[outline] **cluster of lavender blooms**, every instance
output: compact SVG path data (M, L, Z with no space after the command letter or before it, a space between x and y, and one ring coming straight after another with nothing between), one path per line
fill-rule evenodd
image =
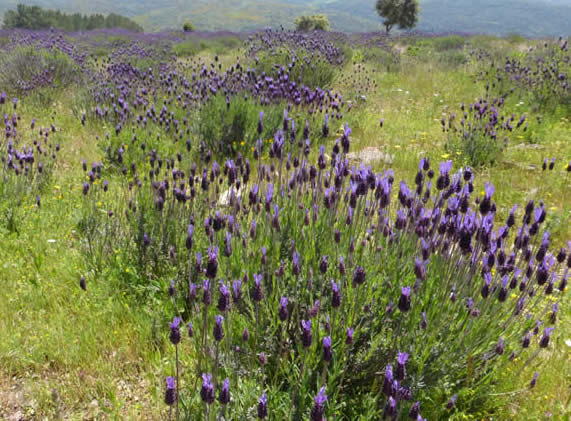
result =
M65 85L78 81L82 73L89 73L88 60L88 53L62 34L54 31L35 31L11 30L7 32L8 42L0 46L0 60L2 64L0 68L0 81L3 85L1 89L8 89L20 95L32 92L40 88L57 86L61 84Z
M256 33L249 36L246 43L246 47L247 55L254 56L263 51L268 51L272 52L285 47L290 51L294 51L300 49L307 51L313 58L316 56L321 57L326 60L331 64L341 65L344 61L343 52L333 41L329 40L326 32L307 33L294 31L276 30L268 29L265 31Z
M269 146L257 142L253 162L239 154L221 165L210 158L194 162L186 146L179 143L166 155L142 147L143 141L136 138L118 149L122 182L95 184L91 175L82 187L87 203L101 201L109 212L105 220L98 221L102 233L113 224L117 236L108 241L134 260L142 283L170 278L167 289L174 308L169 337L176 350L174 380L167 379L165 403L178 406L181 398L192 415L248 416L253 409L260 418L289 415L319 419L327 414L361 410L362 396L373 396L380 378L384 382L382 398L375 400L373 417L421 417L420 409L433 389L445 384L458 394L465 385L480 386L515 358L534 358L536 349L547 348L559 308L559 298L566 288L571 260L569 247L552 252L549 232L542 230L547 212L543 203L531 201L519 212L516 205L504 223L497 222L493 185L486 185L484 197L473 198L473 174L468 166L452 174L452 161L443 162L434 170L426 157L420 163L414 186L395 182L393 172L376 173L368 166L352 167L346 157L351 145L348 125L334 142L329 156L312 146L309 125L300 133L291 129L295 122L286 111L283 125ZM462 401L453 396L440 410L449 411ZM217 201L222 189L229 189L230 201L223 205ZM192 388L195 375L203 379L201 389ZM285 400L291 414L284 413L277 403ZM263 113L259 113L259 134L263 131ZM188 339L182 339L181 326L187 326ZM179 366L191 367L182 376ZM330 131L326 121L320 134ZM387 368L380 376L378 366Z
M493 162L508 144L509 136L512 132L521 128L525 132L528 126L526 113L522 114L519 118L513 114L506 116L500 112L505 101L505 97L490 99L482 99L472 104L461 104L459 115L454 112L446 120L444 116L441 120L442 131L449 134L446 148L454 152L459 152L468 160L470 164L476 166Z
M489 62L489 67L478 75L478 79L487 81L486 87L487 91L498 90L503 95L518 89L521 94L529 92L535 96L535 100L541 103L549 102L556 98L558 102L568 102L571 91L568 80L571 63L568 41L559 37L559 40L539 43L531 48L521 57L506 57L505 62L501 64L496 63L490 55L482 52L475 54L480 59L487 58Z
M0 92L0 113L3 113L3 129L0 133L0 179L2 183L0 190L0 196L6 203L10 203L10 209L14 210L26 196L35 197L37 206L41 206L40 190L42 183L49 178L58 153L61 145L54 140L59 131L53 123L48 126L42 126L34 119L30 122L25 122L18 113L19 98L11 98L4 92Z

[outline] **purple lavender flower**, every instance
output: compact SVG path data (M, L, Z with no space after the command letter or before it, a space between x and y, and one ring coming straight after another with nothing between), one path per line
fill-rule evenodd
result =
M230 401L229 383L229 379L227 377L223 382L222 387L219 393L219 400L220 404L225 405L229 403Z
M203 402L209 405L213 403L215 399L215 393L214 386L212 383L212 376L209 374L203 373L202 376L203 381L201 390L200 391L200 395Z
M300 271L300 264L299 259L300 261L300 256L295 250L292 255L292 272L295 276L299 275Z
M245 328L242 335L242 339L244 342L248 342L250 337L248 328Z
M324 419L323 414L324 410L324 406L327 400L327 396L325 393L325 386L321 386L319 393L315 396L314 401L314 405L311 411L310 416L311 421L323 421Z
M485 194L480 203L479 210L480 208L480 213L483 215L487 215L490 211L492 207L491 198L495 190L495 187L490 183L485 182Z
M316 300L314 303L313 307L308 310L308 314L310 318L315 318L319 312L320 304L320 300Z
M326 113L325 118L322 128L322 136L325 138L327 138L329 134L329 130L328 123L329 115L327 114Z
M215 323L213 333L213 335L216 341L220 342L223 338L224 337L223 322L224 318L220 315L216 315L215 318Z
M440 176L438 177L436 185L438 190L442 190L448 187L450 183L450 178L449 173L452 167L452 161L448 161L444 162L440 162Z
M389 363L385 369L385 376L383 386L383 393L387 396L391 396L393 393L393 382L394 378L393 374L392 367Z
M265 392L259 399L257 409L257 414L259 419L263 419L267 417L268 416L267 399L267 395Z
M218 268L218 246L208 247L208 260L206 270L206 276L211 279L213 279L216 277Z
M232 297L234 302L237 303L241 300L242 296L242 290L241 285L242 287L242 282L239 278L238 280L234 280L232 284Z
M82 290L86 291L86 281L85 276L82 275L80 279L80 286Z
M210 281L208 279L204 279L203 282L203 303L207 306L211 304L211 302Z
M397 416L397 405L396 400L392 397L394 396L389 396L388 402L387 403L385 409L384 415L389 418L393 418Z
M530 344L531 334L532 333L528 330L522 341L522 347L524 348L528 348Z
M456 401L458 397L458 395L456 394L454 394L447 403L446 408L450 410L450 409L454 408Z
M423 330L426 330L427 326L426 312L423 312L422 315L422 320L420 325Z
M254 288L252 293L252 297L255 302L258 303L263 299L263 295L261 283L262 279L262 275L260 274L255 274L253 275L254 281Z
M420 402L418 401L411 406L409 413L409 418L413 420L415 420L419 417L420 413Z
M282 322L288 319L288 301L287 297L283 296L282 296L280 300L280 306L278 312L279 317Z
M149 246L151 241L147 233L145 231L143 234L143 243L144 247L148 247Z
M320 270L322 274L325 274L327 272L328 266L327 256L323 255L320 262Z
M410 310L411 306L411 300L410 296L411 288L409 287L402 287L401 290L401 295L399 299L398 306L398 307L402 313L406 312Z
M509 279L508 275L505 275L502 279L502 286L498 294L498 299L500 302L504 302L507 298L508 289L507 288Z
M328 337L324 337L322 342L323 346L323 358L326 362L330 362L332 359L332 352L331 348L332 342L331 336L326 336Z
M338 266L339 272L341 275L345 275L346 271L346 267L345 265L343 256L340 256L339 259L339 264Z
M361 285L365 282L366 278L366 274L365 269L361 266L356 266L353 276L353 287L357 287Z
M490 290L490 286L492 278L490 272L486 272L484 275L484 284L481 289L481 295L484 299L488 297Z
M405 352L399 352L397 356L397 363L396 376L395 376L397 380L401 381L405 378L406 374L405 363L406 365L407 359L408 361L409 354Z
M188 330L188 334L189 338L192 338L194 335L193 325L192 322L188 322L187 328Z
M534 388L537 382L538 376L539 376L539 372L535 372L533 378L530 383L530 388Z
M332 279L331 284L333 293L332 297L332 301L331 304L332 308L337 308L339 307L341 303L340 284L341 283L336 283Z
M171 406L176 402L177 396L175 385L175 380L173 377L169 376L166 379L166 387L165 396L164 400L167 405Z
M554 329L553 327L549 327L544 329L543 335L540 340L539 342L539 346L542 348L547 348L549 344L550 336L550 335Z
M169 323L170 329L170 334L169 338L171 342L175 345L177 345L180 341L181 340L180 327L179 327L181 320L179 317L174 317L173 321Z
M500 338L498 343L495 348L495 350L496 354L501 355L504 353L504 345L505 347L504 340L501 338Z
M311 320L303 320L301 321L302 331L302 343L304 347L305 348L309 348L311 345L312 339L311 324Z
M556 322L559 303L556 303L552 305L552 312L550 313L549 318L551 324L555 324Z
M349 345L353 343L353 339L354 329L350 327L347 327L346 334L346 338L345 343Z
M175 284L174 280L171 280L169 284L168 290L168 294L170 297L174 297L175 293Z
M219 290L220 292L220 296L218 300L218 308L220 312L224 312L228 310L230 307L230 292L227 286L221 281L220 282L220 286Z

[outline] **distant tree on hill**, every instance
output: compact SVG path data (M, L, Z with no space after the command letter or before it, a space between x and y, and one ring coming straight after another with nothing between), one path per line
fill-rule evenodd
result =
M377 0L376 5L377 13L384 18L383 23L388 34L393 26L397 25L401 29L410 29L414 27L418 21L419 5L417 0Z
M70 31L90 30L104 28L122 28L135 31L143 31L143 28L135 22L128 18L117 14L110 14L106 17L100 14L84 15L79 13L69 14L65 14L58 10L54 10L44 9L38 6L29 6L18 4L16 10L5 11L3 22L4 28L45 29L53 28Z
M195 27L190 21L186 21L183 25L183 31L186 32L191 32L195 31L196 28Z
M317 30L328 31L330 27L330 23L326 15L313 15L311 16L301 16L295 19L296 30L301 31L306 31Z

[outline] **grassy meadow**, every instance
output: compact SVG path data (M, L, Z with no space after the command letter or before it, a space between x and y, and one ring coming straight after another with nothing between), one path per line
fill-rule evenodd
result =
M284 35L186 34L37 34L0 32L0 91L7 94L1 104L0 143L0 418L8 420L82 419L254 419L260 415L260 395L267 393L267 419L316 419L314 398L323 385L328 396L323 415L328 419L408 419L412 402L419 401L423 418L456 420L568 419L571 411L571 336L568 286L558 289L567 276L567 258L554 262L561 247L571 253L571 95L560 74L569 81L569 54L565 40L530 40L518 37L417 37ZM522 279L529 266L529 286L510 289L505 304L494 298L502 288L502 270L489 261L489 250L474 239L474 263L456 247L457 235L439 236L437 223L423 236L414 232L421 219L413 210L423 196L414 192L419 171L427 183L429 173L418 166L427 157L435 173L426 203L427 215L445 206L437 186L440 162L452 160L454 173L468 166L474 179L470 205L475 209L488 198L486 183L493 184L494 237L517 203L516 225L497 249L509 257L529 200L546 213L538 234L528 236L531 259L513 255ZM377 176L377 187L394 176L389 207L376 206L374 192L358 194L356 207L347 199L366 171ZM412 400L401 390L383 390L387 363L397 372L397 352L408 352L406 385ZM550 250L546 258L553 292L535 283L545 231L549 231ZM497 138L490 138L488 109L472 121L468 105L481 101L498 110ZM346 180L331 207L323 205L340 167L347 156ZM213 374L217 402L204 405L202 372ZM179 373L176 405L165 404L165 378ZM242 279L243 298L225 302L220 281L231 293L233 280ZM351 152L369 151L374 156L365 163L334 146L349 137ZM553 311L557 319L547 348L537 345ZM413 207L398 205L400 180L410 186ZM329 307L332 279L341 282L342 305ZM230 404L219 403L218 387L224 377L230 378ZM521 339L539 320L541 327L528 349L521 349ZM415 284L411 310L401 303L401 288ZM398 231L391 222L403 207L410 228ZM241 197L241 205L221 203L220 196L230 188ZM320 342L330 334L334 358L329 362ZM314 320L308 347L299 321ZM180 344L173 339L174 316L182 318ZM315 177L303 178L304 162L318 166ZM468 317L463 306L473 298L479 310ZM301 254L301 272L296 275L291 251ZM289 297L284 320L278 310L281 295ZM211 304L203 297L204 279L210 279ZM210 266L215 245L218 249L218 275ZM490 296L481 292L488 273L492 280ZM355 328L355 343L345 340L346 327ZM416 267L413 259L425 252L431 257ZM311 148L301 142L307 121ZM243 185L227 184L233 170ZM364 284L354 274L361 268L368 273ZM513 313L519 298L530 305ZM472 141L462 139L470 120ZM345 256L346 272L337 269L340 256ZM33 161L24 157L29 147L37 152ZM499 337L505 338L505 352L496 346ZM251 198L254 184L260 187L259 197ZM507 58L519 63L504 71ZM250 235L253 219L258 223L256 235ZM529 386L535 372L540 373L534 388ZM298 82L294 92L285 75ZM187 322L193 323L193 338L187 333ZM457 287L458 301L447 298ZM265 196L272 183L274 198ZM393 396L399 407L391 413ZM245 327L251 339L242 340ZM215 338L222 325L223 339Z

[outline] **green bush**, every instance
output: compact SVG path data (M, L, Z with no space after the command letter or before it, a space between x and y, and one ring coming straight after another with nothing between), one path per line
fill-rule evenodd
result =
M257 125L260 109L264 111L263 123L264 129L262 136L264 140L271 139L282 123L284 106L276 105L262 107L255 98L247 98L240 96L233 97L228 105L225 98L221 94L211 98L200 110L198 118L198 140L205 143L207 147L214 152L228 157L240 151L248 153L254 145L259 136L257 130Z
M186 32L191 32L195 31L195 27L191 22L187 21L183 24L183 31Z
M435 50L439 52L450 50L455 50L463 48L466 42L466 38L461 36L455 35L451 35L451 36L435 38L432 40L432 44Z
M310 16L301 16L295 19L296 30L301 31L308 31L317 30L328 31L330 27L330 23L326 15L312 15Z
M241 47L242 42L239 38L230 36L208 40L195 38L191 38L173 45L172 50L174 54L180 57L190 57L205 51L210 51L216 54L223 54L229 51Z
M328 88L332 83L338 73L338 69L322 57L315 58L310 60L311 54L303 49L295 50L291 50L287 48L282 48L277 50L268 52L263 52L258 55L258 61L255 67L256 72L260 75L263 71L268 75L275 76L278 70L275 66L282 66L287 67L295 57L295 65L290 71L290 79L307 86L311 89L318 87L324 89Z
M48 50L30 46L28 47L20 47L0 53L0 88L9 92L20 94L27 92L31 89L44 86L57 87L65 86L80 81L83 76L79 66L68 56L64 53L56 50Z

